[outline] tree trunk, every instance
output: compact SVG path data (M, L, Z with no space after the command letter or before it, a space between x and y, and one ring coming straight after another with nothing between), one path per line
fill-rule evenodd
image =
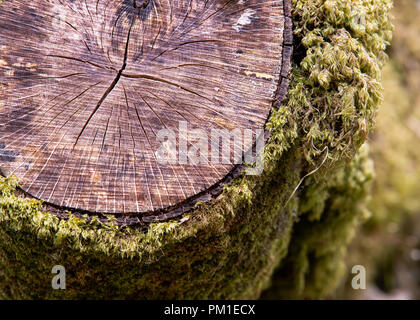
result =
M332 267L338 262L361 213L368 190L369 173L363 156L358 156L343 169L337 169L356 153L370 129L380 97L379 77L391 28L388 18L389 1L339 1L335 6L329 1L229 1L99 1L89 4L84 1L65 2L53 1L3 1L0 5L0 169L5 178L0 179L0 296L7 298L229 298L258 298L279 265L294 271L277 290L296 295L314 283L311 296L324 295L336 285L341 273L334 269L333 281L318 289L323 272L332 272L316 261L328 258ZM52 267L62 265L66 271L66 291L51 288ZM317 240L319 235L335 225L339 226L330 240L341 239L329 245ZM293 79L285 102L292 60L292 3L295 30ZM306 287L296 279L314 272ZM252 150L256 149L255 165L246 164ZM230 150L224 149L226 134ZM246 139L247 134L258 139Z

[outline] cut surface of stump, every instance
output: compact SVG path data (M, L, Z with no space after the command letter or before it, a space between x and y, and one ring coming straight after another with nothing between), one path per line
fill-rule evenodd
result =
M274 103L282 100L288 82L291 42L290 0L36 0L32 1L4 0L0 5L0 168L2 175L16 175L21 188L26 194L56 206L96 213L129 214L145 214L177 208L222 183L235 167L234 162L180 163L179 156L185 126L189 133L199 128L210 137L212 130L248 130L254 132L263 129ZM163 132L173 132L177 146L170 145L167 150L179 151L175 161L161 162L156 154L164 144L158 137ZM187 150L194 150L197 141L187 135ZM245 142L242 146L244 152L253 147Z

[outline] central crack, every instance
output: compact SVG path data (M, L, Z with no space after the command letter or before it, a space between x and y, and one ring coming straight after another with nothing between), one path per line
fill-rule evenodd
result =
M127 37L125 48L123 63L122 67L121 67L112 83L104 93L101 98L98 102L95 108L91 114L80 132L73 146L73 150L74 150L80 138L89 124L92 119L101 106L108 96L116 86L118 83L127 65L128 53L131 32L134 22L135 18L133 18L131 22ZM143 4L147 2L146 7L149 1L145 1ZM134 1L135 5L136 1Z

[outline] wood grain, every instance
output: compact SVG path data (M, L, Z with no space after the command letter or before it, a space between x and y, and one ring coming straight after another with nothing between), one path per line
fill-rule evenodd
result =
M170 129L178 135L179 122L187 122L189 129L203 129L210 138L212 129L262 129L269 115L272 105L282 100L287 89L292 44L289 0L60 0L40 0L36 1L4 0L0 6L0 169L3 175L13 174L18 177L23 191L52 205L95 213L107 213L136 216L160 212L164 214L204 195L209 190L223 184L237 166L219 163L199 164L162 164L157 161L156 152L161 145L156 136L160 129ZM244 152L253 146L245 144Z

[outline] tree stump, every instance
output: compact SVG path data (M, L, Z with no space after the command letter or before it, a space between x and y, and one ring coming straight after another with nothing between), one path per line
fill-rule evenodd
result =
M389 17L391 0L272 0L154 0L146 1L86 0L3 1L0 5L0 169L5 177L0 177L0 298L239 299L257 299L273 280L275 284L266 297L320 297L332 292L343 273L342 262L346 247L364 210L371 175L368 156L363 153L342 167L345 158L355 153L372 125L381 94L379 78L392 28ZM211 136L212 129L255 133L264 129L264 170L258 175L242 174L248 167L230 153L227 161L190 163L182 157L213 144L223 153L223 143L208 138L203 144L196 136ZM65 268L67 290L54 290L51 285L52 271ZM159 159L163 131L165 155L177 155L163 164ZM240 143L241 155L254 148L254 140ZM293 76L291 85L287 88L292 60Z
M235 151L244 154L253 147L252 140L242 141L244 131L256 133L263 129L274 103L279 104L284 97L288 84L292 42L289 1L189 0L133 0L55 1L4 1L0 8L1 85L0 106L0 169L4 176L15 175L26 194L58 208L94 214L100 213L149 221L158 216L162 219L178 216L188 211L199 201L207 200L220 193L224 184L240 173L239 162L229 149L226 159L211 157L213 152L223 153L223 138L231 139L230 132L240 132L240 142L235 141ZM157 155L164 142L158 138L163 129L175 138L167 148L169 161L161 161ZM192 136L197 130L209 140L206 146ZM200 161L194 161L190 154L198 155ZM214 132L224 133L221 140Z

